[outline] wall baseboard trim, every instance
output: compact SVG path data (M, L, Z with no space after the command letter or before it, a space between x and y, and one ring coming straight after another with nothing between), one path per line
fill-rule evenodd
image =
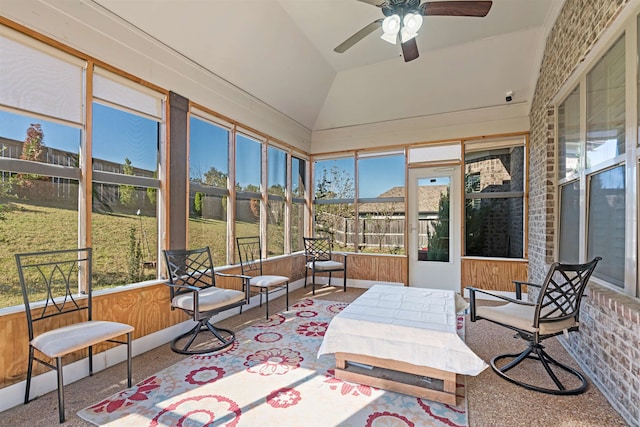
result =
M183 322L134 340L132 344L132 353L134 357L170 342L177 336L193 327L193 320L188 320ZM126 361L126 347L121 345L93 355L93 363L94 373ZM0 412L24 403L26 380L17 383L0 389ZM32 399L53 391L57 390L57 377L55 371L51 370L42 374L32 377L30 394ZM88 377L88 357L63 366L65 385L67 385ZM229 310L214 317L213 322L215 323L237 314L237 310ZM243 306L243 311L259 306L259 295L252 297L249 305ZM305 279L300 279L289 284L290 291L303 287ZM285 294L283 290L272 293L274 299ZM136 368L134 360L133 365L134 373Z

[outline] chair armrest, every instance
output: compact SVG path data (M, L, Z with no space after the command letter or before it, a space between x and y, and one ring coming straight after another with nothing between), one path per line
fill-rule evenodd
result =
M235 274L229 274L217 272L213 272L217 276L231 278L237 278L242 279L243 283L243 290L245 293L245 300L248 305L250 302L250 288L249 284L251 277L251 276Z
M534 306L537 304L530 302L516 299L484 290L472 287L466 287L471 293L480 292L502 300L522 305Z
M515 286L516 294L516 298L521 301L522 295L522 286L523 284L529 286L540 288L541 288L541 285L529 282L522 281L518 281L514 280L515 281L512 281Z
M470 303L471 315L470 320L475 323L476 319L476 302L475 293L477 292L489 295L498 299L509 302L521 305L528 306L535 306L536 304L531 302L515 299L488 291L480 289L473 287L468 286L465 288L469 291L470 299Z
M511 281L515 284L519 284L524 285L531 286L539 288L541 288L541 285L539 284L523 281L519 281L513 280L515 281Z

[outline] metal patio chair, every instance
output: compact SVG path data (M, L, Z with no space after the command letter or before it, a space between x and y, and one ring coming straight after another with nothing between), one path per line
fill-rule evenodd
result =
M517 332L516 336L528 341L528 347L519 354L506 354L495 356L491 361L491 367L501 377L513 383L528 389L544 393L559 395L575 395L586 391L588 384L586 378L578 371L552 358L544 349L543 340L565 333L578 331L579 323L580 303L589 279L601 258L596 256L592 261L582 264L564 264L556 262L550 268L542 285L527 282L515 281L516 299L472 287L467 287L470 293L471 322L484 319L513 330ZM551 388L538 384L532 384L507 372L529 359L540 362L556 388ZM476 293L488 294L508 303L500 306L484 306L476 304ZM541 289L536 302L522 301L522 285ZM558 376L563 371L571 377L577 378L579 385L568 388ZM506 364L502 365L497 362L507 360Z
M315 281L317 273L328 273L328 283L331 287L331 277L333 272L343 272L343 288L346 293L347 277L347 254L334 254L342 257L342 262L334 260L331 248L331 242L329 237L318 237L312 238L308 237L304 237L305 255L306 259L305 270L305 280L304 287L306 287L309 269L312 273L312 292L315 296Z
M173 351L182 354L200 354L213 352L221 350L232 344L236 338L234 332L228 329L217 328L210 322L211 318L219 313L239 306L241 314L243 305L249 303L249 290L244 278L238 275L232 275L215 272L209 247L195 249L164 250L165 263L168 271L168 281L164 283L170 287L171 309L180 309L187 313L196 323L193 328L175 338L172 342L171 347ZM216 287L216 276L225 277L234 277L243 281L242 287L244 291ZM200 332L210 332L215 339L213 343L209 341L195 341Z
M269 294L285 289L286 305L288 311L289 305L289 278L285 276L275 275L267 275L263 274L263 264L260 237L240 237L236 238L236 242L242 274L246 276L249 281L249 286L258 290L260 297L260 306L262 306L262 297L264 293L266 304L266 318L269 319Z
M93 345L105 342L127 345L127 386L131 387L131 374L132 370L131 335L134 329L131 325L110 321L92 320L92 252L90 248L18 254L15 255L24 300L29 336L29 363L26 380L25 404L29 402L31 381L34 361L57 371L58 406L60 423L65 422L64 403L63 356L88 348L89 375L93 376ZM86 289L81 291L80 283L86 283ZM125 335L127 339L115 339ZM43 360L45 355L50 360Z

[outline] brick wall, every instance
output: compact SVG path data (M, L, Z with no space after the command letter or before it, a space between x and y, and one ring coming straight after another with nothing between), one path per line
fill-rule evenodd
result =
M529 202L529 242L528 247L530 280L539 283L543 280L549 265L554 259L556 184L556 168L554 130L554 109L551 100L592 48L594 44L627 4L629 0L567 0L547 40L531 111ZM602 390L616 410L633 426L640 426L640 300L626 296L615 291L591 284L583 301L580 333L574 334L568 339L560 339L593 382Z

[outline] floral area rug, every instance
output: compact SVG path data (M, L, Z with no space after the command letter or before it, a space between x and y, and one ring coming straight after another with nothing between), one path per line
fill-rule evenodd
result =
M221 352L190 357L105 400L78 412L79 417L96 425L121 426L246 426L257 427L322 426L420 427L433 426L467 426L467 420L464 384L458 384L459 406L452 406L375 388L341 381L333 376L335 360L331 355L317 356L317 352L332 317L348 304L304 298L288 310L236 333L236 342ZM464 323L459 318L458 326L461 334Z

